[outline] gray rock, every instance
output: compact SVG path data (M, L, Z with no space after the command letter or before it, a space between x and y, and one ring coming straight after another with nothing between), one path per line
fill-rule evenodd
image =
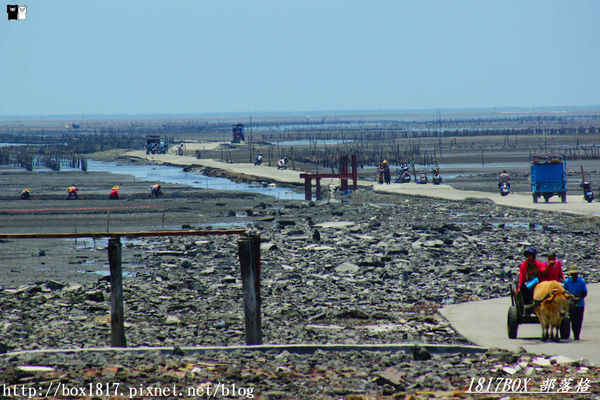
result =
M358 265L348 262L344 262L335 267L335 271L338 273L355 273L359 271L360 271L360 267Z
M181 321L177 316L173 315L168 315L165 321L165 324L168 325L176 325L181 323Z
M421 361L425 361L431 359L431 354L424 347L420 346L415 346L412 353L413 355L413 359L416 360Z

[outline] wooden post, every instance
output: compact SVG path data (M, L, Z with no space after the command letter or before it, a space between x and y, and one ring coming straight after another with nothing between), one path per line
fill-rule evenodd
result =
M307 201L311 201L312 199L312 191L311 184L312 186L311 178L309 177L305 177L305 200Z
M341 168L340 174L347 175L348 173L348 155L345 155L341 157ZM341 178L341 188L340 188L343 194L348 188L348 179L346 178Z
M241 269L243 292L245 320L246 345L251 345L262 344L261 315L260 280L260 234L252 233L237 240Z
M316 200L321 200L321 178L316 178Z
M355 192L358 188L357 183L357 156L358 155L354 154L352 156L352 175L353 185L353 189Z
M122 272L121 257L122 245L119 237L114 237L109 239L108 244L108 254L110 269L111 291L111 347L126 347L126 342L124 328L124 315L123 306L122 283Z

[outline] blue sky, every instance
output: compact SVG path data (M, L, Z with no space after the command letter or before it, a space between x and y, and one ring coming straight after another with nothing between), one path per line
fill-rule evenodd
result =
M501 107L583 106L600 104L600 1L474 1L292 0L180 0L176 1L136 0L14 0L10 4L28 5L27 21L8 21L3 4L0 22L0 115L113 114L154 114L247 113L263 111L374 110Z

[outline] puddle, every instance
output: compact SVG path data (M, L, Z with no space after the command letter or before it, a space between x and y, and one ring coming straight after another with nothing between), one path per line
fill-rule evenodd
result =
M527 222L518 222L513 221L505 222L500 222L497 221L493 222L489 222L490 225L497 227L504 225L504 227L536 231L554 230L561 229L561 225L544 225L535 223L531 225ZM453 223L458 225L462 225L481 226L483 223L479 221L458 221Z
M77 270L73 272L80 273L89 273L96 274L102 276L110 276L110 271L108 270ZM123 278L124 277L136 277L138 273L131 271L122 271Z
M298 145L296 146L305 145L330 145L351 143L355 141L352 139L299 139L295 140L273 141L270 143L279 146L291 146Z
M108 238L79 238L77 239L62 239L71 243L72 243L75 249L92 249L103 250L108 247ZM122 245L127 247L136 246L143 246L147 244L146 240L135 238L128 238L122 237L121 240Z
M314 225L323 228L342 228L355 225L355 223L351 221L332 221L328 222L325 222Z
M245 228L248 224L248 222L240 221L233 221L229 222L220 222L207 225L209 226L217 229L230 228Z
M122 275L125 277L137 277L137 272L129 270L124 269L138 269L143 267L142 265L127 263L122 263L122 269L123 267ZM99 270L76 270L75 273L88 273L95 274L103 276L110 276L110 268L108 264L105 263L102 265L103 269ZM94 264L96 262L90 262L90 264Z
M225 178L217 177L210 177L194 171L184 172L182 167L146 165L123 165L113 162L105 162L92 160L88 160L88 171L93 172L106 172L116 174L121 174L132 175L138 180L153 182L160 182L180 184L192 187L229 191L236 191L257 193L274 197L278 199L303 200L305 194L296 192L288 188L276 186L266 186L254 184L238 183Z

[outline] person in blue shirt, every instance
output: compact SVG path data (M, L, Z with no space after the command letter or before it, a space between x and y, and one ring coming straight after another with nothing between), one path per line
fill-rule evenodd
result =
M579 277L579 271L576 266L572 266L569 271L570 276L564 282L563 286L568 292L574 296L574 303L571 305L569 315L573 333L575 340L579 340L582 324L585 304L584 299L587 295L587 289L585 281L583 278Z

